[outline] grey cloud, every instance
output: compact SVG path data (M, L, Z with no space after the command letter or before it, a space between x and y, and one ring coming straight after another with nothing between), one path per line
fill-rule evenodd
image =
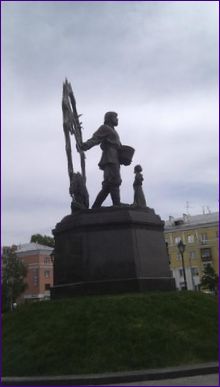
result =
M40 2L36 4L31 3L27 6L23 3L16 5L12 1L13 5L8 5L15 13L14 19L15 23L14 33L18 36L11 35L9 60L16 66L16 70L21 77L25 70L27 87L31 88L39 81L53 87L53 78L67 71L76 75L79 87L87 85L89 97L94 89L94 81L98 88L109 92L108 79L111 83L111 88L124 88L128 80L132 90L144 95L152 94L176 92L177 88L181 89L190 88L204 84L212 79L213 82L217 80L217 58L217 42L215 25L212 21L214 8L198 2L192 2L187 6L173 2L163 2L156 6L151 3L140 3L135 6L129 3L108 3L90 2L56 3L49 4ZM8 21L6 30L11 30L11 25ZM203 55L206 51L210 55Z

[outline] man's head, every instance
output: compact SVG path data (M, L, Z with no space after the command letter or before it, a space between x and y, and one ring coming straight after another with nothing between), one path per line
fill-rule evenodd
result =
M104 124L110 125L113 126L117 126L118 124L118 114L115 112L107 112L104 117Z

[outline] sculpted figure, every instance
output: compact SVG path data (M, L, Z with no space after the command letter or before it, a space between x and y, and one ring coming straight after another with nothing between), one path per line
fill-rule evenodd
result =
M89 208L89 198L88 194L82 175L78 172L76 173L72 173L71 178L70 187L69 191L72 198L72 201L71 206L72 212L77 208Z
M134 169L135 177L134 184L133 182L134 194L134 201L133 205L139 207L146 207L146 202L144 194L142 188L143 176L141 172L142 172L142 168L140 165L136 165Z
M102 151L102 156L100 161L98 165L100 169L104 171L104 179L102 183L102 188L97 197L92 207L93 208L99 208L110 193L113 205L118 206L120 205L120 192L119 188L122 182L120 172L120 163L126 165L130 164L131 160L125 164L123 160L121 160L120 153L123 148L121 144L119 136L115 128L118 124L118 117L117 113L113 112L107 112L104 117L104 124L100 126L98 130L94 133L92 137L83 143L81 147L84 152L96 145L100 144ZM132 157L134 152L133 148L128 147L124 146L124 148L129 148L133 150Z

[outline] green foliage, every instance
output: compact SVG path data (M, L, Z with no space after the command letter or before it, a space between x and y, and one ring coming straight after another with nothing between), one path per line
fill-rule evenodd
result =
M201 281L201 287L202 289L206 289L210 291L215 294L217 294L218 286L218 276L215 272L213 268L209 263L205 268L203 272L203 275Z
M78 297L66 300L50 301L21 305L14 313L3 316L3 375L8 376L55 375L93 373L131 370L199 363L218 360L218 314L217 297L203 293L185 292L150 293L125 295Z
M45 235L44 236L40 234L35 234L31 236L31 238L30 242L38 243L42 245L44 245L50 247L54 247L55 245L55 243L54 238L49 236Z
M27 274L27 269L21 260L17 257L15 252L16 246L10 247L3 247L2 266L2 307L3 311L12 310L13 306L19 296L23 293L27 286L24 280Z

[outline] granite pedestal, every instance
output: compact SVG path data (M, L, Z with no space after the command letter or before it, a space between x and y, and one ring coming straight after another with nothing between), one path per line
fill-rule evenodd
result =
M124 207L103 207L98 209L82 210L76 211L71 215L66 216L56 227L53 231L55 239L54 285L51 289L51 297L56 298L87 294L100 294L154 290L175 290L175 282L171 275L167 251L163 233L164 222L150 208L140 209L126 206Z

